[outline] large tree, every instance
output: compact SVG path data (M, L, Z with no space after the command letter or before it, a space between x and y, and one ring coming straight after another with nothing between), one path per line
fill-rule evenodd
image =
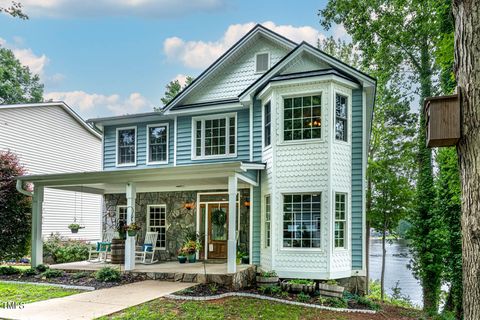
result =
M161 101L164 106L168 104L169 102L175 98L178 93L191 83L194 79L193 77L187 76L186 79L185 84L182 86L179 81L180 80L173 80L168 83L165 90L164 97L161 98Z
M0 47L0 104L9 104L24 103L39 102L43 101L43 86L40 82L39 76L31 73L28 67L22 65L15 57L12 51L8 49Z
M459 93L461 98L462 128L461 138L457 147L460 167L462 187L462 234L463 294L464 319L469 320L480 319L480 182L480 52L480 2L473 0L453 0L453 7L455 26L455 70Z
M15 18L19 18L24 20L28 19L28 16L23 12L22 7L23 7L21 3L20 2L12 1L10 5L11 6L4 7L0 7L0 13L4 13L10 15Z
M412 90L417 93L421 104L426 97L434 94L435 64L432 55L438 32L439 17L430 10L438 4L438 0L380 0L376 1L366 0L329 0L326 8L320 11L321 21L324 27L330 28L333 23L342 24L362 53L364 63L379 71L400 87L405 94ZM442 256L437 254L438 231L427 223L436 219L433 207L434 194L433 185L432 157L431 150L425 147L425 128L421 124L418 131L417 157L418 169L415 213L411 215L414 226L413 230L412 247L414 272L422 284L424 309L430 312L436 312L438 307L441 273L438 268L442 266ZM420 112L420 123L425 123L424 114Z

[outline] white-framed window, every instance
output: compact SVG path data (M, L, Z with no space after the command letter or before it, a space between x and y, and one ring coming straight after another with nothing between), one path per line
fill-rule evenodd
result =
M117 225L119 225L121 221L125 226L127 223L127 206L125 205L118 205L116 209L116 214L117 222L116 220Z
M265 229L265 248L266 248L270 247L271 239L271 200L270 195L266 195L264 199L265 199L265 223L264 221Z
M270 67L270 56L268 52L264 52L260 53L257 53L255 56L255 72L258 73L263 73L267 71Z
M335 193L335 211L334 234L334 248L346 248L347 221L347 195L344 193Z
M168 163L169 134L168 132L169 128L168 122L164 124L156 124L147 126L147 164L164 164Z
M166 249L166 205L162 204L163 205L147 205L147 232L158 232L158 235L156 249Z
M284 98L283 101L284 105L283 116L283 121L284 141L307 140L320 139L322 134L321 105L322 98L321 93L317 95L313 95Z
M116 156L117 166L127 166L136 165L136 147L137 139L136 135L137 127L127 127L123 128L116 128Z
M320 248L321 242L321 193L303 193L299 194L283 194L283 248Z
M193 136L193 144L192 151L193 159L202 159L228 157L236 157L236 147L237 123L236 113L232 113L230 114L226 114L192 118Z
M335 101L335 136L336 140L345 141L345 143L348 139L348 97L337 93Z
M271 145L271 102L269 101L263 106L264 112L264 147L267 147Z

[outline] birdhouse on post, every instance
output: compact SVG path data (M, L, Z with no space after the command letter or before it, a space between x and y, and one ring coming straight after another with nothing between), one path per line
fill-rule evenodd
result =
M460 100L458 94L453 95L425 98L424 109L426 122L427 138L427 147L431 148L436 147L444 147L455 146L458 142L460 138L461 123L460 110Z

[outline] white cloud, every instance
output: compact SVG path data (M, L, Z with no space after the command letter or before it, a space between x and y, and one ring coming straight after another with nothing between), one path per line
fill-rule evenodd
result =
M343 39L341 40L351 41L351 37L350 36L347 32L343 24L337 24L333 29L333 37L337 39Z
M97 116L109 114L119 115L136 113L144 111L153 111L153 104L150 102L138 92L131 93L127 98L122 98L119 94L106 95L94 93L89 93L82 91L70 91L66 92L49 92L44 95L45 100L63 101L76 110L83 116Z
M214 41L186 41L178 37L172 37L168 38L164 41L163 50L167 57L171 61L179 61L184 65L191 68L205 68L229 48L257 24L253 22L242 24L238 24L230 25L224 33L221 39ZM276 25L274 22L268 21L261 24L264 26L294 41L298 42L305 41L316 46L317 39L322 39L326 37L316 29L308 26Z
M60 17L111 16L131 16L164 17L181 16L203 12L217 11L225 8L225 0L201 0L189 1L167 0L85 0L81 1L63 0L23 0L22 3L27 14L35 16ZM4 0L0 0L0 4L10 1Z
M48 58L45 54L40 55L36 55L30 48L20 48L16 45L22 42L15 38L15 44L10 44L4 39L0 38L0 45L11 50L16 58L20 61L21 64L28 67L32 73L37 74L42 78L44 77L45 68L48 64L50 60Z
M182 86L180 87L184 87L186 83L187 78L188 76L184 74L178 74L171 80L173 81L178 80L180 85Z

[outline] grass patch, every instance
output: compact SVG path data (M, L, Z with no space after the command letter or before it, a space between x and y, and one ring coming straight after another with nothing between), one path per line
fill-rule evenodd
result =
M60 288L51 286L38 285L24 284L19 284L1 283L0 281L0 302L12 301L21 302L25 304L28 303L62 297L80 293L81 291L77 290L73 290Z

